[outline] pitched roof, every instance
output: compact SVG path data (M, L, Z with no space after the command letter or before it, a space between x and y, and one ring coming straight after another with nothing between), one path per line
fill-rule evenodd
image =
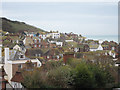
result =
M19 58L19 55L23 54L23 55L25 54L19 51L13 50L11 50L10 53L10 60L14 60L12 61L17 60L29 60L31 58L27 58L25 55L25 58Z
M89 45L90 49L97 49L99 46L100 45Z
M51 49L47 51L44 55L51 55L51 56L60 54L60 51L57 49Z
M39 54L43 55L43 51L40 49L27 49L25 55L30 56L35 56L35 54Z
M16 82L17 82L21 83L24 79L22 75L22 73L17 71L16 73L11 80L11 81Z

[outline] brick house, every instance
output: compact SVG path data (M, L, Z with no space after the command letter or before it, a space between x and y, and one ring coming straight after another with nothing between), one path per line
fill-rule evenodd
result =
M63 61L66 65L67 60L70 58L74 58L75 57L74 53L70 52L63 54Z
M62 51L60 49L56 49L52 48L54 49L50 49L45 53L44 53L43 57L48 60L58 60L62 57L61 54Z
M43 52L41 49L35 48L31 48L33 49L27 49L25 53L26 56L33 57L42 57L44 53Z

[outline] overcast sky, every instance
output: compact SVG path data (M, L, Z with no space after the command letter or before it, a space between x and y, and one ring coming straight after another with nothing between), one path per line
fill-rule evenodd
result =
M47 31L53 30L63 32L72 32L84 35L117 35L118 31L118 3L116 2L48 2L50 3L46 2L3 2L2 5L2 16L6 17L12 20L16 20L24 22L28 24L33 25L39 28L43 29Z

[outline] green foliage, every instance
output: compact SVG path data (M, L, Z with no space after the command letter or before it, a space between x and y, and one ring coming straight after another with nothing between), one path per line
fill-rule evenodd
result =
M48 80L47 80L49 84L50 85L54 87L64 88L68 88L71 86L68 84L72 83L71 71L72 71L71 67L67 66L61 66L59 67L49 71L48 74Z
M15 33L21 31L26 31L24 30L32 31L30 30L35 31L39 31L43 32L43 30L30 25L23 23L25 22L12 21L8 19L4 18L2 18L2 30L5 31L12 33Z
M82 64L77 65L75 69L74 74L75 74L73 80L74 78L73 82L73 86L79 88L84 88L88 87L86 88L94 87L95 83L94 82L93 74L88 68L86 65L87 64L82 63Z
M24 80L23 85L27 88L40 88L44 87L43 84L42 76L41 75L38 70L33 70L35 71L30 71L25 73L24 76Z
M108 70L107 70L102 67L100 69L100 66L92 63L88 63L82 60L76 59L69 59L69 63L68 61L66 65L64 65L62 61L50 61L45 64L46 65L40 68L41 69L36 69L32 71L24 73L24 79L25 77L23 84L28 88L69 88L73 87L78 88L102 88L106 87L107 84L112 84L113 82L113 78L110 74Z
M106 87L106 84L111 83L113 82L113 78L112 77L108 71L102 70L104 69L97 66L91 64L87 64L83 62L79 64L78 64L75 69L74 71L75 73L73 82L73 86L79 88L87 88L85 87L90 88L101 88Z
M56 61L50 60L52 61L47 62L45 66L44 65L44 69L48 71L49 70L55 69L63 65L63 61L62 60Z

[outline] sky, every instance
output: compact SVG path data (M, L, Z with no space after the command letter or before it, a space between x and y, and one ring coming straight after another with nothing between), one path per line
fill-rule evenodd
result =
M28 24L32 25L47 31L54 30L54 31L67 32L73 32L78 34L87 35L117 35L118 33L118 2L37 2L33 1L29 2L16 2L13 0L12 2L8 2L8 0L7 0L3 2L2 3L2 17L5 17L12 20L15 20L27 23Z

